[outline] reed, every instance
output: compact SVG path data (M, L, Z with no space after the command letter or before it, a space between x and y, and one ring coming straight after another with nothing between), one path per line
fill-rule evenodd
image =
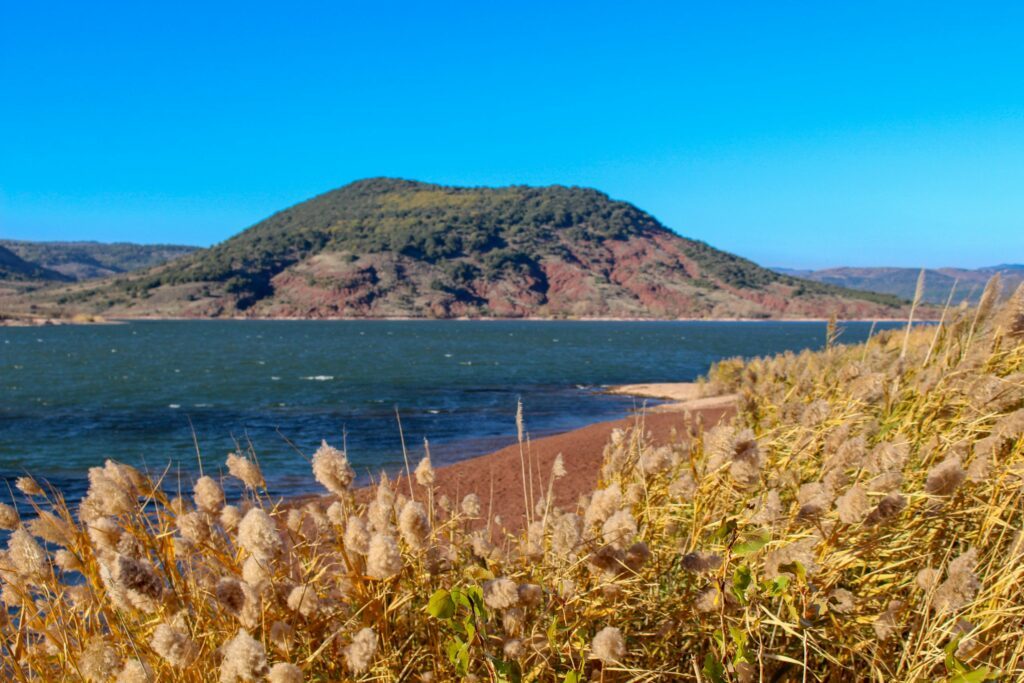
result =
M866 345L718 363L707 376L707 389L742 395L735 419L705 431L695 424L669 446L653 447L642 427L612 435L596 490L566 509L553 503L562 462L537 486L536 516L515 535L498 531L476 495L459 504L432 497L433 471L427 457L413 474L425 494L412 499L383 476L367 495L354 495L346 452L324 444L311 461L326 497L299 505L270 501L255 457L233 453L226 467L243 485L243 498L228 502L210 464L192 494L171 495L162 474L152 475L112 461L89 471L90 493L74 507L49 486L27 477L18 487L22 510L0 508L9 537L0 558L0 677L15 681L561 681L1021 680L1024 670L1020 587L1024 581L1024 354L1018 298L999 311L952 310L939 335L925 327L877 334Z

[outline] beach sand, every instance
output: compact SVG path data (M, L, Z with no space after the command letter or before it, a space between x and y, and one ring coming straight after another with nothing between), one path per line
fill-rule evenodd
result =
M672 402L651 407L649 412L672 412L712 410L729 408L735 405L738 396L734 394L711 396L702 396L702 385L691 382L678 382L676 383L655 383L622 385L608 388L606 393L658 399Z
M673 401L651 408L641 407L632 415L621 419L599 422L566 432L536 439L526 439L523 450L531 462L534 500L540 499L546 490L555 458L562 453L566 474L552 486L555 505L564 509L574 509L581 494L589 493L595 488L604 458L604 449L614 430L643 429L654 446L687 440L690 426L699 424L709 428L734 416L736 411L736 395L700 397L692 383L673 383L668 384L624 385L609 389L610 393L662 399ZM524 527L523 461L519 444L514 444L491 453L435 468L434 497L447 496L456 507L467 493L476 493L480 499L483 520L501 517L501 527L492 527L492 537L499 540L503 531L518 532ZM413 480L412 487L404 473L392 483L396 491L423 501L427 500L428 491ZM371 486L356 491L356 499L366 503L372 493ZM299 505L309 500L308 495L287 501L287 505ZM410 460L409 466L413 470L419 462Z
M600 422L567 432L528 441L528 454L532 463L534 500L541 498L550 478L552 466L557 455L562 454L567 475L556 482L553 489L556 506L572 509L581 494L590 492L597 483L605 446L609 441L613 430L640 427L649 434L653 445L663 445L677 438L685 439L690 425L699 421L707 428L735 414L735 396L705 398L694 397L644 411L622 419ZM504 528L510 531L522 529L524 519L523 470L519 444L514 444L492 453L435 469L435 496L446 495L456 506L467 493L476 493L480 498L484 515L500 516ZM660 392L657 398L682 399L690 389L678 388L671 392ZM396 490L409 495L408 481L403 475L396 484ZM426 489L414 483L413 490L417 499L426 499ZM616 393L638 393L623 390ZM648 385L666 387L673 385Z

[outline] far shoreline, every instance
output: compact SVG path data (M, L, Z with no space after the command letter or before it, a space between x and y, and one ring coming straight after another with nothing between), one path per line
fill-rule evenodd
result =
M284 316L250 317L241 316L209 317L167 316L114 316L107 320L125 323L136 321L198 321L271 322L407 322L535 322L539 323L554 322L703 322L774 323L830 322L832 318L809 317L793 318L737 318L733 317L689 318L609 317L577 317L569 318L547 317L457 317L439 318L407 316L323 317L316 318ZM835 320L838 323L908 323L908 318L844 318ZM934 323L938 320L914 318L914 324Z

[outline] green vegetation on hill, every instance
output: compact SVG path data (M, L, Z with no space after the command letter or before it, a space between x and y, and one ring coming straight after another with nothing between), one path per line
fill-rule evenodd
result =
M430 263L468 256L480 256L485 275L493 275L507 268L529 267L546 254L559 253L558 232L573 241L597 241L666 230L651 217L628 203L610 200L606 195L591 189L560 187L455 188L394 179L379 178L359 181L317 197L276 214L240 234L152 276L144 286L197 281L232 281L235 288L258 287L274 274L309 254L325 251L342 251L354 254L393 252Z
M800 295L841 296L891 306L902 304L897 298L795 280L699 242L679 237L642 210L592 189L560 186L539 187L459 188L396 179L376 178L356 182L281 211L225 242L183 258L140 279L123 283L133 297L160 286L202 282L224 283L228 293L238 296L243 308L273 293L272 277L312 255L332 251L353 261L368 254L395 254L431 266L439 273L430 286L470 301L476 296L467 286L476 279L493 282L517 272L535 281L534 287L544 291L541 261L550 257L574 264L578 259L574 249L637 237L670 236L681 243L683 253L700 267L701 277L694 286L758 289L777 282L795 287Z

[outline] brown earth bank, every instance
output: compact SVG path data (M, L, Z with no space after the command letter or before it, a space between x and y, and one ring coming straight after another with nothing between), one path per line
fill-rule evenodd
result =
M641 429L650 436L650 444L657 446L687 439L690 429L697 424L709 427L735 415L735 403L730 399L708 407L686 403L669 404L671 411L641 411L622 419L600 422L567 432L524 442L521 450L517 443L489 454L437 468L435 472L434 497L447 496L456 506L467 493L475 493L480 497L483 519L501 519L491 532L498 536L502 530L513 532L523 529L525 516L523 477L524 461L527 472L526 482L532 480L534 500L542 498L548 487L555 458L562 454L566 475L555 482L552 489L555 506L572 509L581 495L592 491L597 484L606 446L615 430ZM428 491L413 480L411 490L408 477L401 475L395 484L395 490L406 495L413 494L418 500L426 500ZM357 498L367 499L372 491L369 487L358 491ZM410 467L415 468L416 462L411 460Z

